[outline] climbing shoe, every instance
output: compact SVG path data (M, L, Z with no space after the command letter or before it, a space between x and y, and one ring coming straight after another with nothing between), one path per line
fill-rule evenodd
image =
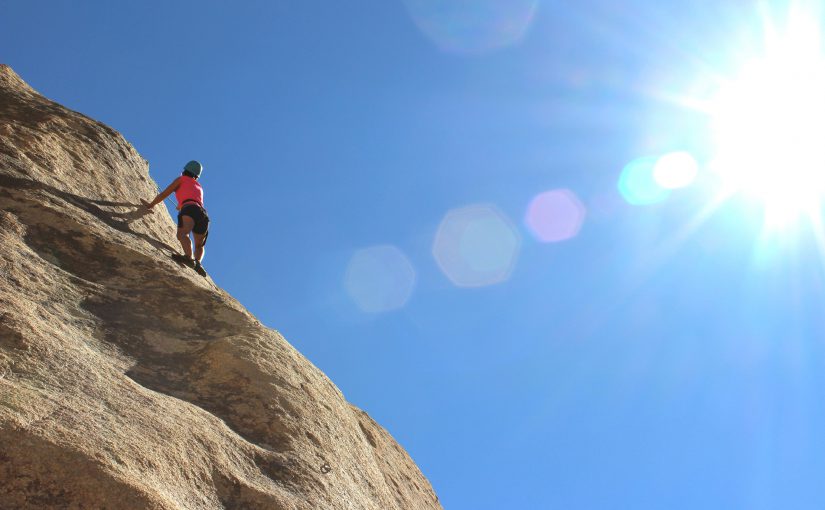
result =
M172 259L181 264L185 265L189 267L195 267L195 259L189 258L184 255L176 253L172 255Z

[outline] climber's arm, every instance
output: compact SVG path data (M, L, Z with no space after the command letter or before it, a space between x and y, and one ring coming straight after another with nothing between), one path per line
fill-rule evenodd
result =
M143 202L147 209L151 209L156 205L164 200L175 191L178 187L180 183L180 177L178 177L164 190L159 194L149 203Z

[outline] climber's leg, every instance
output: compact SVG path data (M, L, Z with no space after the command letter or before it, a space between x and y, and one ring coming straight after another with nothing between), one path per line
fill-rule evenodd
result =
M190 259L192 258L192 244L189 235L193 228L195 223L194 219L186 215L179 215L179 223L177 233L177 237L183 249L185 256Z

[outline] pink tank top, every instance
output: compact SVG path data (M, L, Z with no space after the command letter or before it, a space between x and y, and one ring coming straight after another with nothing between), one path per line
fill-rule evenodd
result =
M201 186L197 180L183 174L180 178L180 182L175 194L178 204L178 208L181 209L186 201L194 201L203 208L203 191Z

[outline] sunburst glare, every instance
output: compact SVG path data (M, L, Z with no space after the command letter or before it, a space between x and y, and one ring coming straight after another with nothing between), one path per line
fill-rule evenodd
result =
M744 64L735 78L723 83L709 104L715 147L715 157L711 165L719 174L728 194L740 193L763 202L767 227L779 227L804 215L818 214L825 191L825 62L821 47L821 27L814 13L795 9L789 15L783 31L765 27L765 54Z

